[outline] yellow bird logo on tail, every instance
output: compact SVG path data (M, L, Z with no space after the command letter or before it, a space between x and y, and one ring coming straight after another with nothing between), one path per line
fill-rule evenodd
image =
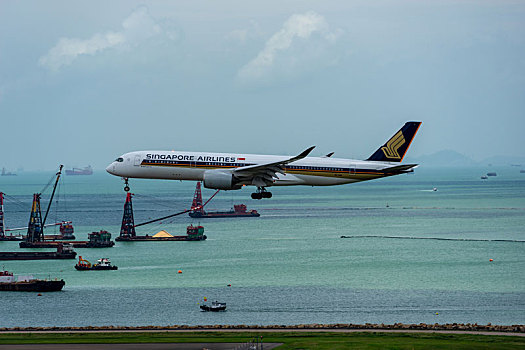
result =
M387 158L394 159L401 159L401 157L398 152L398 149L405 144L405 139L401 130L393 136L387 143L385 146L381 147L382 150L384 154Z

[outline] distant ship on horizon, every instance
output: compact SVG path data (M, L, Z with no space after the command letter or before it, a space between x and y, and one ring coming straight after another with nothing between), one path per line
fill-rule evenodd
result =
M92 175L93 173L92 169L90 165L86 166L88 167L80 168L74 168L65 170L66 175Z
M14 176L18 175L15 173L11 173L13 172L6 171L5 167L2 168L1 176Z

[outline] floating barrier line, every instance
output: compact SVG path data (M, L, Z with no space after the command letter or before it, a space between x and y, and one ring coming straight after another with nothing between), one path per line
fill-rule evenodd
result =
M370 235L360 235L346 236L344 235L339 238L376 238L399 239L420 239L435 240L458 241L470 241L493 242L514 242L525 243L525 240L521 240L499 239L479 239L457 238L449 238L427 237L418 237L396 236Z

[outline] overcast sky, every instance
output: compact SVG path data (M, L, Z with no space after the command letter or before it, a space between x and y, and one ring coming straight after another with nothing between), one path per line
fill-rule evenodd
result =
M367 158L408 119L424 122L408 153L415 157L450 148L478 160L495 155L523 156L525 125L525 1L297 1L52 1L45 1L0 1L0 165L12 170L55 169L60 162L68 166L92 165L99 170L121 154L132 150L157 149L294 155L311 145L318 145L312 156L335 151L337 157Z

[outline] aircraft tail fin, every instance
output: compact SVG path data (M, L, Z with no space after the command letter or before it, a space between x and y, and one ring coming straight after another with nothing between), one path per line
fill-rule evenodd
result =
M421 124L421 122L410 121L408 122L382 146L366 160L373 161L401 162L403 159L411 143Z

